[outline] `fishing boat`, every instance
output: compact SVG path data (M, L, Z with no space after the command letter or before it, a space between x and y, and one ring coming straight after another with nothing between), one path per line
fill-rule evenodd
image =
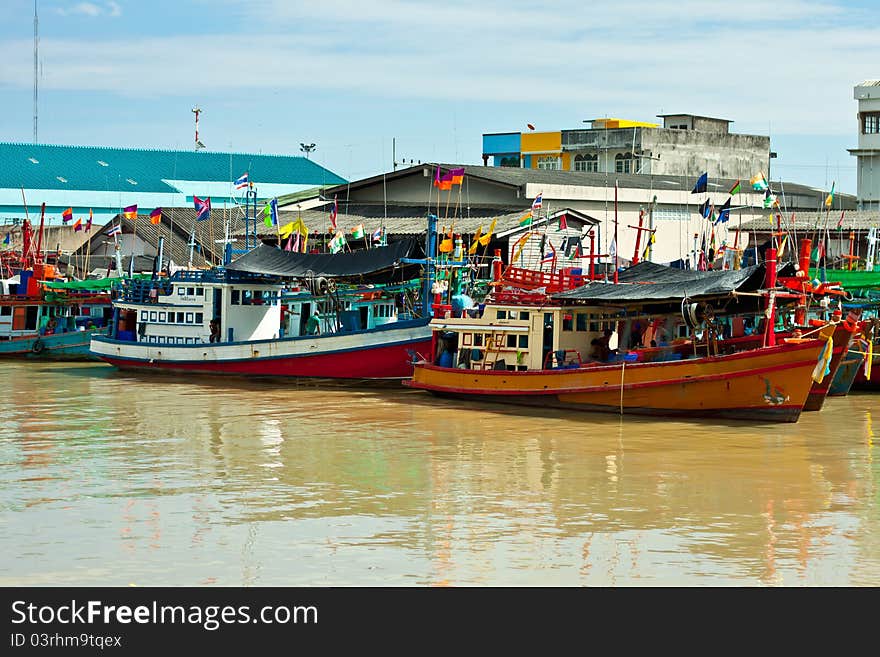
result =
M37 235L26 218L22 226L22 249L18 257L4 259L4 273L8 276L0 281L0 356L4 357L77 360L90 359L89 345L92 337L106 332L112 312L110 292L112 281L92 281L80 288L71 287L58 275L55 266L46 262L42 250L43 218Z
M758 266L735 271L709 272L668 272L664 278L652 263L644 263L642 270L650 270L655 283L590 284L550 296L532 291L499 290L479 309L457 317L434 318L434 346L429 357L416 362L412 379L404 385L440 395L535 406L634 414L796 422L808 399L815 379L827 379L835 324L821 327L816 338L786 338L774 345L720 354L715 345L707 300L726 298L729 305L744 308L763 298L758 289L766 282L774 290L775 267ZM650 307L659 314L668 313L672 304L679 305L689 328L703 328L693 336L691 357L668 351L661 359L653 348L621 349L644 328ZM610 343L618 335L617 349Z
M416 317L413 308L402 305L401 286L344 285L344 281L395 268L410 253L415 243L407 241L376 249L336 254L310 254L287 252L263 244L227 266L203 271L178 271L167 279L130 282L114 305L115 317L112 334L93 338L91 352L119 369L230 375L299 377L344 380L397 380L411 376L413 353L427 352L431 343L430 316Z

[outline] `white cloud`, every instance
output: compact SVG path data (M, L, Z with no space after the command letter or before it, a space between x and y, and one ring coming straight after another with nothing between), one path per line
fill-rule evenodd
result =
M248 14L251 35L231 34L156 36L94 41L86 49L76 42L44 38L40 44L44 65L43 88L131 94L155 99L189 96L194 87L231 94L302 93L325 89L347 96L476 102L565 104L576 120L609 113L648 121L663 110L713 115L735 120L735 131L764 133L768 131L834 133L852 133L852 85L877 74L874 62L880 61L880 28L834 3L779 0L773 4L773 22L767 22L766 2L745 0L722 12L716 3L681 0L673 11L662 3L632 0L623 11L606 3L584 9L582 2L561 1L540 6L516 0L473 3L450 0L441 5L396 0L297 2L253 0L227 4L227 9ZM31 83L26 41L0 43L0 83L27 88Z
M102 6L89 2L80 2L66 8L62 7L56 8L56 12L63 16L83 15L84 16L95 17L103 15L108 15L112 17L117 17L122 15L122 10L119 4L111 0Z

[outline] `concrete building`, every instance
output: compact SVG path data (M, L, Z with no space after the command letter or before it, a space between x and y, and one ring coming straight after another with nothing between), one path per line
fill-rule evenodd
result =
M664 114L662 128L659 124L611 118L590 119L590 128L550 132L488 133L483 135L483 163L488 166L490 157L494 166L605 173L697 176L704 172L716 178L749 178L759 171L767 171L770 154L770 139L766 136L730 133L730 120L686 114Z
M691 194L697 178L654 174L644 175L440 164L443 171L460 166L465 169L463 183L451 192L439 192L433 185L437 165L423 164L356 181L325 190L325 198L338 197L340 226L349 226L342 218L346 212L369 219L368 226L384 221L390 233L398 232L396 226L402 221L418 230L423 230L425 216L430 212L438 215L441 226L456 217L460 226L483 222L497 215L515 224L539 193L543 199L542 214L569 208L596 222L599 252L608 254L617 215L617 253L624 259L631 259L636 252L636 226L652 227L656 231L651 257L654 262L665 263L686 258L693 245L693 235L707 227L707 220L700 215L699 206L707 200L717 208L731 199L730 221L717 227L717 244L727 239L731 246L735 238L734 228L754 220L768 223L769 210L764 208L765 193L753 191L749 183L750 176L732 179L709 176L706 193ZM772 188L786 217L795 214L799 221L812 222L825 211L824 200L828 191L788 182L774 182ZM855 209L855 196L835 193L833 213ZM732 198L729 192L739 179L742 190ZM645 235L639 239L640 258L644 257ZM326 212L314 216L326 226ZM418 227L411 222L412 217L420 218ZM618 187L615 201L615 182Z
M867 80L854 87L854 97L858 102L858 126L859 130L858 147L854 149L848 149L851 155L857 157L857 195L859 208L863 210L880 209L880 80Z

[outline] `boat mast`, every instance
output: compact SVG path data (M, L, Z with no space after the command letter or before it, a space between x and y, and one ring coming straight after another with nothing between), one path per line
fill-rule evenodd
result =
M33 100L33 140L35 144L38 143L38 25L37 0L34 0L34 77Z

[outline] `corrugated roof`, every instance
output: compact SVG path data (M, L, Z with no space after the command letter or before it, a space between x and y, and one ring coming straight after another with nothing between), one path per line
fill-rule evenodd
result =
M347 190L370 186L385 179L391 181L397 178L415 174L424 175L424 170L433 177L435 168L439 166L445 172L452 168L464 168L465 180L470 177L510 187L521 188L528 183L535 184L603 187L613 188L616 180L620 188L690 191L694 186L697 178L693 176L676 176L664 174L624 174L605 172L583 172L472 165L428 163L407 168L329 188L323 193L331 199L334 194L345 195ZM786 195L819 197L824 191L814 187L783 181L771 181L772 188L778 193L784 190ZM710 193L726 193L735 183L736 179L710 177L708 187ZM855 205L855 196L837 192L835 196ZM749 186L747 179L739 179L745 191Z
M840 216L840 210L832 210L827 215L823 212L819 214L814 213L795 216L795 228L800 231L805 230L810 231L827 228L832 231L836 231ZM880 228L880 211L875 210L869 211L863 211L845 210L841 225L841 230L866 230L873 227ZM731 225L729 229L753 232L769 232L776 229L771 227L767 218L762 218L742 223L741 227ZM790 215L784 217L782 224L783 229L791 228Z
M305 157L297 156L199 151L133 149L127 148L11 143L0 143L0 188L141 192L170 192L171 188L162 179L220 182L230 182L247 170L251 181L258 183L304 184L319 186L345 183L344 179Z

